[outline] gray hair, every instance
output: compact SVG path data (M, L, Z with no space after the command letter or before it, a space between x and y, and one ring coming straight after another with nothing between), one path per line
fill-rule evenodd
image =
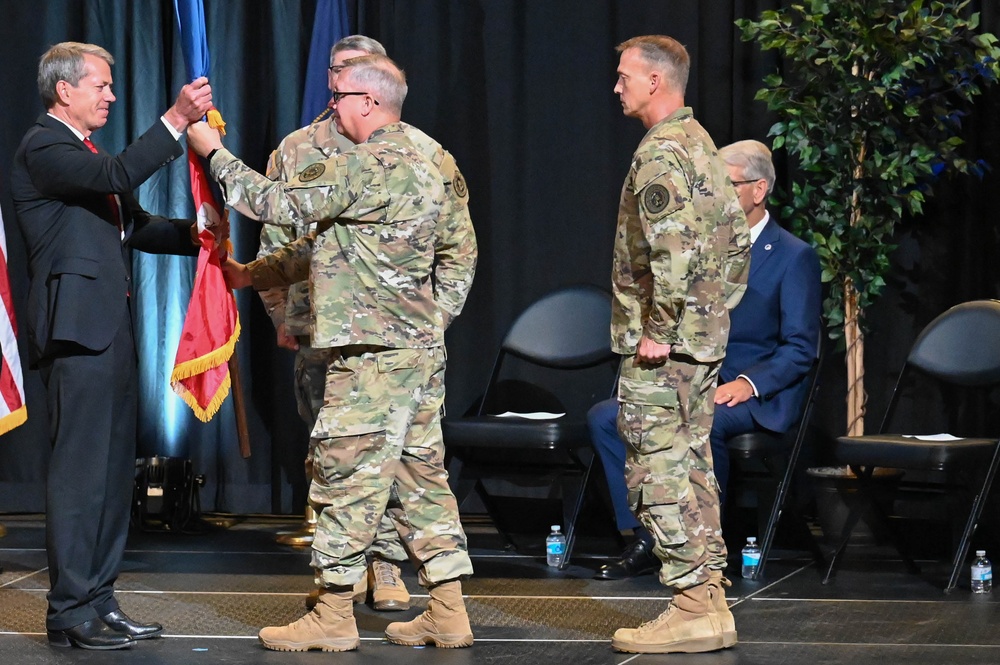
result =
M372 54L348 59L344 62L345 68L340 75L349 79L361 91L367 92L380 102L385 110L400 115L408 89L404 73L388 56Z
M690 67L690 58L684 46L671 37L660 35L647 35L634 37L618 45L615 51L622 53L629 49L636 49L644 60L654 69L661 71L668 80L674 89L683 94L686 88Z
M386 51L382 44L374 39L364 35L351 35L338 40L332 47L330 53L330 65L333 65L335 54L344 51L361 51L368 54L379 55L386 55Z
M723 147L718 152L727 165L743 169L743 177L748 180L764 179L767 184L767 195L771 194L776 179L771 152L765 144L755 140L742 140Z
M84 55L92 55L105 61L111 67L115 62L110 53L102 47L92 44L73 42L62 42L51 47L43 54L39 62L37 82L40 95L46 109L52 108L58 100L56 85L61 79L76 87L85 74L85 64Z

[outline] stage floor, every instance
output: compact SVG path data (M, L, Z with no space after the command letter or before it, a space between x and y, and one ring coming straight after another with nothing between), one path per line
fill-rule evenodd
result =
M524 556L485 546L496 539L469 533L476 573L464 586L476 642L470 649L401 648L381 639L387 623L412 618L424 608L427 598L411 570L403 570L416 606L407 612L378 613L365 606L355 606L363 644L358 651L342 654L270 652L261 647L255 635L261 626L286 624L304 613L303 599L311 588L308 552L275 545L274 534L297 524L270 518L233 519L230 527L196 535L133 533L117 588L123 610L137 619L163 622L166 636L121 651L99 652L48 647L44 631L45 595L48 584L44 547L44 524L39 516L0 516L9 533L0 542L0 662L12 665L63 663L235 664L347 662L361 664L588 663L795 664L897 663L911 665L1000 663L1000 593L973 596L966 585L948 595L942 594L946 566L927 563L921 575L908 575L898 561L887 558L865 563L858 552L850 552L834 584L823 586L812 560L791 555L769 562L768 580L755 584L741 580L736 570L729 594L740 640L734 648L711 654L662 656L614 653L608 641L616 627L634 627L666 608L665 591L651 575L623 582L598 582L589 578L604 558L581 553L564 572L552 572L540 557Z

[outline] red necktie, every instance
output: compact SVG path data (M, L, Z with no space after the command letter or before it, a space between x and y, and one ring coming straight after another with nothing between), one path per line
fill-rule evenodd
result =
M107 196L109 207L119 232L120 238L123 236L123 229L118 202L115 195L109 193ZM83 141L90 151L97 154L98 150L89 138L83 138Z

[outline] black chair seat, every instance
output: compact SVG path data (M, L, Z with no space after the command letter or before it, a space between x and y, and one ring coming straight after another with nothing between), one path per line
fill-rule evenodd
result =
M787 451L790 446L784 436L760 431L755 431L736 435L725 441L731 457L737 456L746 459L752 459L770 456Z
M835 457L852 468L858 475L859 500L855 500L843 528L839 544L831 556L823 582L828 583L867 504L895 538L897 548L911 571L919 571L885 510L880 507L870 481L876 467L942 472L950 479L940 487L948 500L968 499L969 511L955 550L946 593L955 588L1000 462L1000 438L968 438L946 441L926 441L887 432L905 378L909 380L912 369L941 385L949 393L973 391L985 396L1000 383L1000 300L976 300L956 305L937 317L926 326L914 342L900 371L877 434L838 437L834 452ZM960 513L951 516L962 519Z
M459 448L484 448L495 449L499 448L553 450L569 447L575 448L589 445L588 433L586 423L555 420L525 420L507 417L489 416L478 416L452 420L445 418L442 423L443 436L453 450Z
M510 483L491 483L491 491L503 491L523 481L545 483L561 498L566 546L563 567L571 560L577 524L594 461L585 417L588 406L612 393L617 356L610 350L611 295L595 286L583 285L562 288L543 296L518 315L504 337L482 396L469 415L442 419L442 433L449 459L449 477L460 505L471 491L477 492L499 532L513 545L506 532L500 512L484 481L504 480ZM566 413L560 418L541 420L493 416L504 412Z
M901 435L884 434L855 437L838 437L834 453L839 461L858 466L866 466L943 471L955 465L969 465L977 462L988 463L998 440L983 438L966 438L948 441L927 441Z

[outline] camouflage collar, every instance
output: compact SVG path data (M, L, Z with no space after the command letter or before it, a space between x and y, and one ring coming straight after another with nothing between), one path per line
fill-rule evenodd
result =
M691 108L686 106L678 109L657 123L649 129L644 139L654 135L664 126L681 120L693 118L693 112Z
M393 122L385 125L373 131L365 142L370 142L378 137L388 133L403 133L403 127L401 122Z

